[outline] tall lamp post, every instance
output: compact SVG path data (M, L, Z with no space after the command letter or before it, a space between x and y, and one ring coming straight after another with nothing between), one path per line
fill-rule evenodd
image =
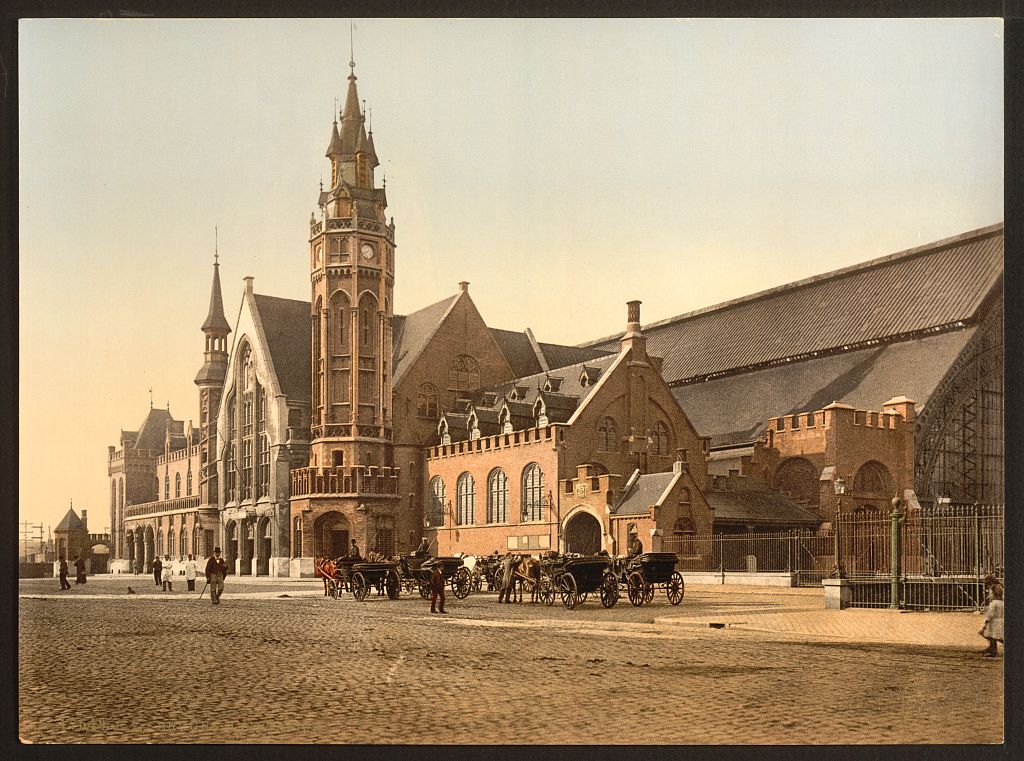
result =
M843 496L846 492L846 485L844 481L841 477L837 476L833 482L836 499L835 516L833 529L834 543L834 563L833 576L836 578L844 578L845 574L842 566L840 548L841 501Z

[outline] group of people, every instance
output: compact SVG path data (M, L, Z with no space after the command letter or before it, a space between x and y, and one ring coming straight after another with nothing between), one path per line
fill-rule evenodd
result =
M68 580L69 565L67 560L63 555L60 557L59 572L60 589L63 591L71 589L71 585ZM80 555L76 555L74 564L76 571L76 584L86 584L86 564L84 559Z
M156 586L161 586L163 591L173 591L173 579L175 566L169 555L165 555L163 560L158 556L154 559L152 567ZM198 565L193 555L189 554L182 565L181 569L185 577L188 591L194 591L195 583L198 573Z

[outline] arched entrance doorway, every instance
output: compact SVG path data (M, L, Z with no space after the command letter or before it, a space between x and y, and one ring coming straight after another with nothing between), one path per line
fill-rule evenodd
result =
M90 548L89 555L89 572L92 574L105 574L109 572L109 555L110 553L109 546L105 544L95 544Z
M224 555L229 573L234 573L236 560L238 556L238 524L233 521L229 521L225 527L225 540Z
M314 556L324 556L334 559L346 555L348 551L350 527L347 518L339 512L329 512L317 519L314 525Z
M586 555L595 554L601 550L601 526L598 520L588 512L580 511L569 519L565 526L565 551L569 553L577 553Z
M271 520L267 517L262 517L258 524L257 552L256 571L257 575L269 575L269 560L272 549Z

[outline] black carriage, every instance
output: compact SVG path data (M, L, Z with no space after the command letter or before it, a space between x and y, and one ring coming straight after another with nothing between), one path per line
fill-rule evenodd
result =
M541 578L538 582L541 600L548 605L552 605L556 596L560 598L565 608L572 609L586 600L590 593L598 593L603 607L610 608L616 604L619 598L618 583L612 571L610 558L602 556L572 557L560 556L543 560Z
M615 561L615 576L624 588L631 604L638 607L653 600L655 589L659 586L665 590L669 602L673 605L678 605L683 599L685 587L682 575L675 570L678 559L677 554L670 552L648 552L631 559L620 558Z
M402 583L397 564L385 562L356 562L351 565L350 574L350 584L353 595L359 602L365 600L371 587L375 587L386 592L388 599L398 599Z
M430 577L434 567L440 563L445 582L450 584L453 594L460 599L467 597L472 589L472 579L469 569L465 568L462 557L443 557L431 558L412 555L401 557L399 566L401 581L409 591L416 588L423 599L430 598Z
M334 566L334 570L333 575L327 577L329 594L332 598L339 599L343 591L352 591L351 583L353 572L353 566L364 561L360 559L339 558L333 562Z
M500 587L500 568L501 558L497 556L485 556L477 558L476 563L471 575L473 592L481 592L486 585L487 591L497 591Z

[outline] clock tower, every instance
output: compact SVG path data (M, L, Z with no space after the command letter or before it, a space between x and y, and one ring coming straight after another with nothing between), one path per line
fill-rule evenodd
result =
M363 551L393 549L397 506L397 469L393 468L391 380L395 226L384 217L387 204L385 189L376 187L375 170L378 166L372 131L358 97L354 62L350 61L347 95L339 118L332 124L326 157L330 162L330 185L319 190L318 209L310 218L311 330L311 433L308 467L292 470L293 541L301 542L303 557L342 555L353 538ZM333 523L320 525L329 513Z

